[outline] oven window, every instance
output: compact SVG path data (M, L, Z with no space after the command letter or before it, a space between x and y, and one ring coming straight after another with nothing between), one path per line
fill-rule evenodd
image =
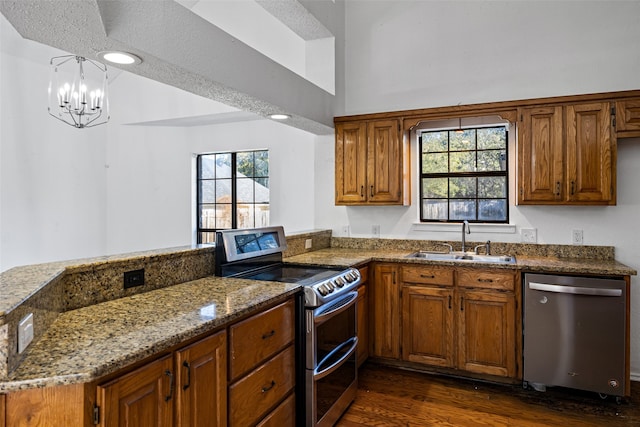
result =
M330 410L333 405L356 379L356 353L354 352L337 370L325 377L317 381L315 385L316 389L316 394L317 416L316 423Z
M356 305L352 304L348 309L337 315L332 316L320 325L316 325L317 341L316 340L317 352L317 360L319 365L325 359L330 352L350 339L356 336ZM338 359L342 356L349 350L349 346L344 346L339 355Z

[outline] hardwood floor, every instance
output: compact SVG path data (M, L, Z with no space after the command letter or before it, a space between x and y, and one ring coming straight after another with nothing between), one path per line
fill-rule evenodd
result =
M524 389L520 386L488 384L484 382L412 372L366 363L359 372L359 387L356 399L336 425L340 427L403 426L407 427L430 426L506 426L529 427L537 426L594 427L640 426L640 390L634 382L632 389L632 397L630 401L618 404L611 398L602 401L597 394L557 388L550 388L544 393Z

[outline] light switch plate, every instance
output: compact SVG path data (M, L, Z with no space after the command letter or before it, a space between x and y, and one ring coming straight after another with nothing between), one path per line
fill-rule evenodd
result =
M374 225L372 225L372 236L375 237L380 237L380 225L376 224Z
M305 242L305 249L311 249L312 247L312 239L306 239Z
M34 336L33 313L30 313L22 319L19 323L18 328L18 354L22 353L26 348L33 340Z

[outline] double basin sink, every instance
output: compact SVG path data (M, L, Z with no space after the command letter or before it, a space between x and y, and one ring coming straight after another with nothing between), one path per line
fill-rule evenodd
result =
M441 261L462 261L482 263L514 264L516 261L515 257L510 255L483 255L466 252L453 252L445 253L439 252L420 251L407 255L407 258L412 258Z

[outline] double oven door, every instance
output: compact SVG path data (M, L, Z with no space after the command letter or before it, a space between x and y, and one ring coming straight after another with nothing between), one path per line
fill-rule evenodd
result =
M319 307L306 309L306 422L307 427L333 426L355 397L357 386L356 348L357 344L356 327L356 306L357 292L350 292Z

